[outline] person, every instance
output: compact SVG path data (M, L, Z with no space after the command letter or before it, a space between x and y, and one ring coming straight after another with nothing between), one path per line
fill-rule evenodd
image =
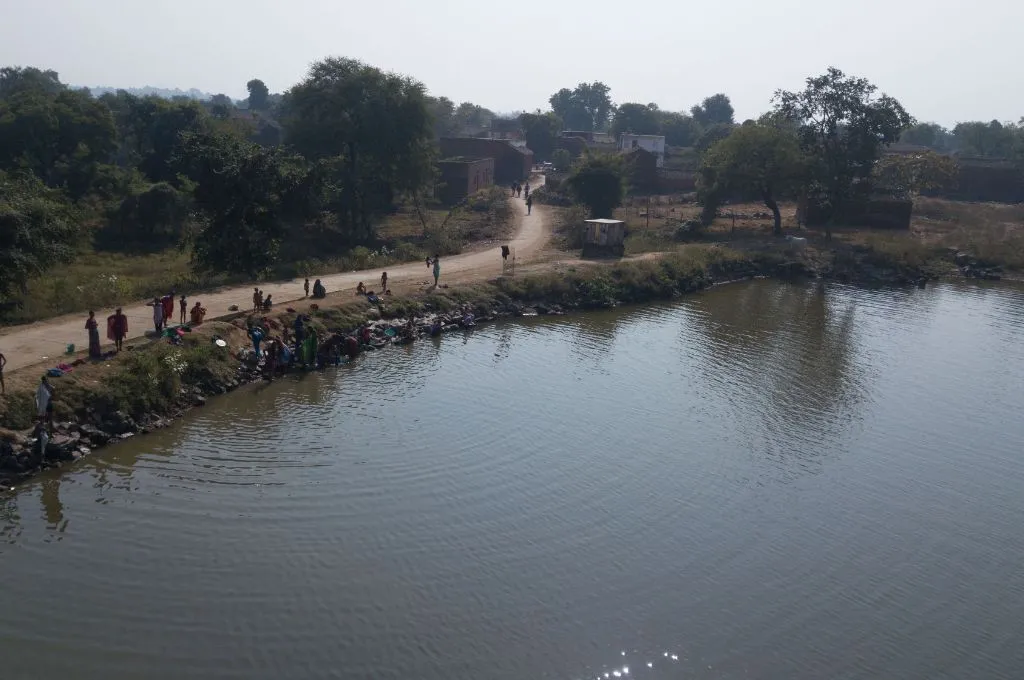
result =
M388 278L386 270L381 276L381 284L382 294L388 290L387 285L387 280Z
M303 317L300 315L296 317L294 324L294 334L297 348L301 346L305 338L305 328L303 322Z
M372 333L370 328L368 324L364 324L360 330L359 338L361 345L370 345L372 338Z
M522 189L521 185L518 182L516 185L516 195L517 197L521 196Z
M435 289L438 285L440 273L440 264L438 255L435 254L433 261L433 275L435 282Z
M122 313L122 308L118 307L113 315L108 317L108 330L107 332L108 338L114 342L116 351L120 352L123 346L123 342L128 332L128 321L127 316Z
M524 197L525 199L529 200L530 192L530 186L527 182L524 188Z
M259 289L255 286L252 298L253 302L253 312L258 312L260 308L262 300Z
M196 326L201 325L207 311L206 309L201 307L201 301L196 301L190 312L190 317L191 325Z
M187 300L185 295L181 295L179 302L179 316L180 320L179 322L182 326L186 323L187 309Z
M165 318L163 305L159 299L155 298L151 304L153 308L153 319L155 330L158 336L162 333Z
M100 337L98 329L98 323L95 317L95 312L90 310L89 315L85 324L85 327L88 332L89 344L89 354L90 358L98 358L101 356L100 341Z
M320 279L317 279L314 283L313 287L313 291L312 298L324 298L326 295L326 289L322 284Z
M0 352L0 394L5 394L5 385L3 375L3 369L7 362L6 357Z
M170 325L173 318L175 295L173 289L169 294L160 299L163 309L163 315L165 324Z
M310 282L307 276L304 281L304 295L305 297L309 297L310 289Z
M250 330L249 334L252 341L255 353L257 357L261 357L260 345L264 337L264 333L262 328L258 326L253 326Z
M38 459L40 465L44 459L49 440L49 435L42 421L38 421L35 426L32 435L36 439L34 452Z
M53 408L52 398L53 396L53 389L48 380L45 374L42 378L35 395L35 403L37 410L37 414L40 422L47 421L52 430Z
M432 262L430 256L427 256L426 259L426 266L428 269L429 270L431 266Z
M367 292L364 283L361 281L357 284L356 295L366 295Z
M532 211L532 208L533 198L528 195L525 200L528 211L528 215L530 215Z
M516 193L516 183L512 181L511 188L511 196L515 197Z
M272 306L271 294L267 294L267 295L263 301L263 311L269 311Z
M435 337L439 336L442 332L443 328L440 318L435 318L430 328L430 333L431 337Z
M345 353L350 360L356 358L359 352L360 344L356 338L352 336L346 336L344 339L345 349Z
M505 245L501 246L501 252L503 260L506 261L510 253L510 248L508 245Z

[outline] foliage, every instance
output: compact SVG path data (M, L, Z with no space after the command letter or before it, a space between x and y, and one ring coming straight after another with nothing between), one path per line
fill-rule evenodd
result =
M261 79L253 79L248 81L246 86L249 94L248 101L248 108L252 111L263 111L268 108L269 94L269 89Z
M996 120L985 123L977 121L957 123L952 133L959 151L964 154L998 158L1013 158L1020 159L1024 154L1024 128L1011 123L1003 124Z
M935 123L922 122L914 124L902 133L899 141L905 144L924 146L937 151L953 151L956 143L952 134L944 127Z
M626 173L621 156L593 154L585 157L577 166L567 181L567 187L577 201L589 209L591 218L611 218L616 208L620 206L625 196L626 186Z
M696 142L695 147L698 153L702 155L718 142L726 138L733 132L734 128L733 124L723 123L719 123L711 126L704 130Z
M206 133L186 135L179 162L196 179L195 200L205 218L198 232L193 235L193 260L198 270L248 274L254 278L263 270L275 263L285 228L283 220L304 211L307 173L301 159L286 156L281 149L266 149L230 136Z
M356 243L371 238L374 218L389 211L399 196L416 192L432 179L432 127L423 85L411 79L384 72L351 59L330 58L314 64L306 78L287 93L285 127L287 140L308 159L319 161L329 190L328 208L336 217L340 228Z
M719 124L733 125L734 121L734 111L729 97L724 94L719 93L704 99L702 103L691 108L693 119L702 127L707 127Z
M122 242L142 243L159 248L178 243L184 235L192 206L191 193L187 191L180 191L169 183L161 182L129 195L122 201L114 222Z
M661 132L666 138L666 145L682 147L690 147L696 144L702 130L700 124L692 117L686 114L670 112L660 112L660 126Z
M744 125L739 127L728 137L712 145L702 159L700 181L707 196L722 197L750 194L756 194L774 214L774 234L781 234L781 216L777 200L794 194L805 172L806 164L795 135L782 129L758 125Z
M596 81L592 83L580 83L574 89L562 88L548 99L553 111L563 122L566 129L585 131L603 131L607 127L613 108L609 94L611 89L602 82Z
M562 129L562 121L553 112L532 114L526 113L519 115L519 122L524 134L527 145L534 153L536 160L541 161L548 161L554 152L557 141Z
M937 190L950 188L955 185L957 174L957 163L952 157L929 151L912 155L884 155L876 164L872 175L877 184L904 195L915 195L925 191Z
M659 134L661 119L656 105L651 104L645 105L637 103L624 103L618 107L611 125L611 133L616 137L623 133L628 133L644 135L652 135Z
M799 137L805 153L813 159L811 191L822 204L830 206L833 216L841 215L857 181L869 178L883 146L894 142L913 121L899 102L885 94L875 98L876 87L865 79L846 75L836 68L829 68L824 75L807 79L805 89L799 92L777 91L775 97L777 112L799 126Z
M566 171L570 169L572 164L572 155L567 149L557 149L552 154L551 161L555 168L560 171Z
M53 265L69 260L73 252L72 245L77 233L70 208L60 194L43 186L38 179L31 177L11 177L0 172L0 300L8 299L12 293L25 291L27 282L33 277L41 274Z

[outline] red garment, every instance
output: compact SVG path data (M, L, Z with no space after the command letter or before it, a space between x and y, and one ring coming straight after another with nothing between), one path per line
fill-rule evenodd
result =
M165 295L161 300L165 322L169 323L172 318L173 320L174 312L174 295Z
M107 336L109 340L116 341L119 337L122 338L126 337L128 332L128 318L123 314L119 316L116 314L108 317L107 322Z

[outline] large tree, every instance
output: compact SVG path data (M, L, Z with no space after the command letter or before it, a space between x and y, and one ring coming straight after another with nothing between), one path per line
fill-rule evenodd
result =
M695 145L701 133L701 127L692 116L683 113L667 112L661 112L661 132L666 138L666 144L679 147L691 147Z
M306 78L288 91L285 100L286 115L284 119L286 140L308 159L326 161L334 171L333 182L337 189L333 208L341 226L356 241L370 239L376 216L390 210L398 196L419 191L432 177L432 125L423 86L412 79L385 72L352 59L331 58L313 64Z
M617 109L611 127L611 133L617 137L623 133L628 133L646 135L655 135L661 132L661 116L655 104L623 103Z
M185 133L176 156L176 166L195 180L194 200L202 215L199 228L192 236L193 264L198 271L226 271L255 277L276 262L288 218L304 218L303 197L307 175L302 159L288 156L279 148L264 148L230 134L204 133Z
M269 89L261 79L253 79L248 81L246 86L249 93L248 102L248 108L253 111L262 111L268 109L269 97Z
M876 97L876 87L864 78L848 76L836 68L829 68L825 74L807 79L805 88L800 92L776 91L775 98L777 113L797 125L802 148L813 161L811 191L815 200L827 207L834 218L841 217L856 183L869 178L884 146L898 140L901 134L913 121L898 101L884 94Z
M549 97L549 102L554 112L563 122L567 130L602 131L607 128L613 107L609 94L611 89L602 82L596 81L592 83L580 83L574 89L564 88Z
M567 185L576 201L587 207L592 218L610 218L616 208L620 206L625 196L626 186L626 172L620 155L587 155L576 167L567 181Z
M74 221L64 198L57 191L46 188L37 178L30 176L13 177L0 171L0 299L10 299L13 294L24 292L29 280L46 272L50 267L70 259L74 251L74 244L77 234Z
M538 113L531 114L527 113L519 115L519 122L524 134L527 145L534 153L537 161L549 161L555 150L558 138L562 129L562 121L552 112Z
M724 94L720 93L704 99L702 103L691 108L691 113L693 117L701 126L706 127L717 124L734 124L734 111L729 97Z
M964 154L998 158L1014 158L1020 143L1020 139L1024 133L1019 127L1011 123L1003 124L996 120L986 123L978 121L958 123L954 128L952 134L959 151Z
M700 171L701 192L705 201L716 201L737 196L757 195L772 212L774 221L773 232L778 235L782 233L781 218L778 200L794 195L805 173L806 163L796 136L788 130L755 124L739 126L727 137L713 144L703 156Z

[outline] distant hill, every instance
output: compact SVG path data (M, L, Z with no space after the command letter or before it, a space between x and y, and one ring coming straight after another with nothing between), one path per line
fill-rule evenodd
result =
M140 96L156 96L170 99L174 97L187 97L194 100L201 101L206 101L212 98L213 94L207 93L194 88L184 90L177 88L160 88L148 86L140 88L121 88L106 86L86 86L94 96L100 96L106 93L116 93L117 90L122 89L133 95Z

